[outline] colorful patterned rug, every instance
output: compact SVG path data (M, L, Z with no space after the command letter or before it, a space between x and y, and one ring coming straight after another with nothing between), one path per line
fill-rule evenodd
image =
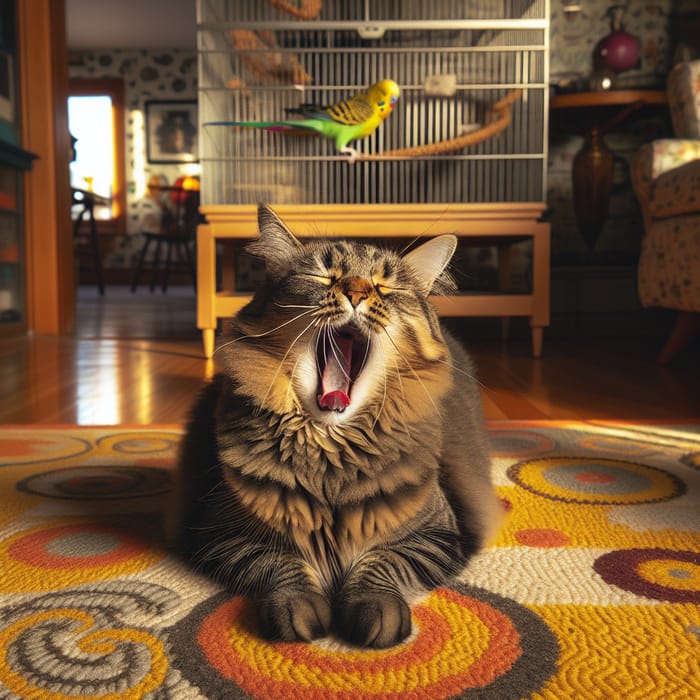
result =
M253 698L295 700L466 698L505 700L512 698L698 699L700 688L700 425L672 426L601 423L492 422L497 487L510 513L503 531L453 588L436 591L414 608L414 634L400 647L382 651L353 650L327 639L315 644L267 644L257 637L253 612L244 599L232 598L167 555L159 539L179 429L173 428L91 428L4 427L0 431L0 698L224 699Z

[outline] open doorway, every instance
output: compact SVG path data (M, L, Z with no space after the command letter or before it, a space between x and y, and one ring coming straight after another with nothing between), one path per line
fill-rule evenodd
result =
M121 79L101 78L97 79L72 79L69 83L68 114L69 130L74 141L74 157L70 166L71 187L74 195L71 214L76 243L76 273L78 281L76 299L76 335L82 338L163 338L195 335L195 296L191 286L172 284L166 294L152 293L147 282L133 293L129 288L131 268L112 269L108 264L128 236L127 209L126 154L129 150L126 140L127 120L139 121L125 106L124 83ZM93 197L92 220L87 215L80 221L85 197ZM98 252L94 250L91 241L91 225L96 233Z
M71 188L95 192L100 198L100 202L95 208L95 217L99 223L98 232L100 236L124 236L126 205L125 160L125 113L123 80L109 78L95 79L76 79L69 81L68 114L68 127L74 142L74 158L70 164Z

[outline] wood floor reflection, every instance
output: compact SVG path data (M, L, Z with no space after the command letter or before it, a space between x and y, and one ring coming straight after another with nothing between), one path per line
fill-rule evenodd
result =
M216 364L203 358L199 335L195 327L195 302L192 291L177 290L164 295L143 290L132 297L127 292L115 293L108 288L106 300L100 301L90 289L80 295L77 333L70 337L17 337L0 340L0 422L7 424L181 424L199 387L216 370ZM505 343L495 340L481 340L471 331L469 322L450 321L468 344L479 368L485 414L488 419L558 419L681 420L700 416L700 377L696 347L665 369L655 363L658 345L649 340L600 338L587 341L545 338L545 350L541 361L530 358L528 338Z

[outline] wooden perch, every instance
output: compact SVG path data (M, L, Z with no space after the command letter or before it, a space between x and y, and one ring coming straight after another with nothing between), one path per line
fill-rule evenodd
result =
M418 157L427 157L461 150L469 146L477 144L502 132L511 123L511 113L510 106L522 97L522 89L516 89L494 104L491 110L491 120L482 127L455 138L424 145L395 149L376 154L366 154L358 153L357 161L365 161L415 158Z

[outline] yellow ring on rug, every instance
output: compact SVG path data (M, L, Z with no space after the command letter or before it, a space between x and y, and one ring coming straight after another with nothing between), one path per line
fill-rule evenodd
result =
M660 558L640 562L637 567L637 573L643 579L651 583L673 589L689 591L700 591L700 565L691 562Z
M658 502L671 499L685 493L685 483L671 473L646 465L614 459L593 457L556 457L536 459L519 463L509 468L508 475L514 482L526 490L554 500L595 505L623 505Z
M165 554L149 547L144 541L117 527L95 523L78 522L58 523L54 521L22 531L0 543L0 568L3 572L0 582L0 593L34 592L56 590L91 581L103 580L144 570L163 558Z

